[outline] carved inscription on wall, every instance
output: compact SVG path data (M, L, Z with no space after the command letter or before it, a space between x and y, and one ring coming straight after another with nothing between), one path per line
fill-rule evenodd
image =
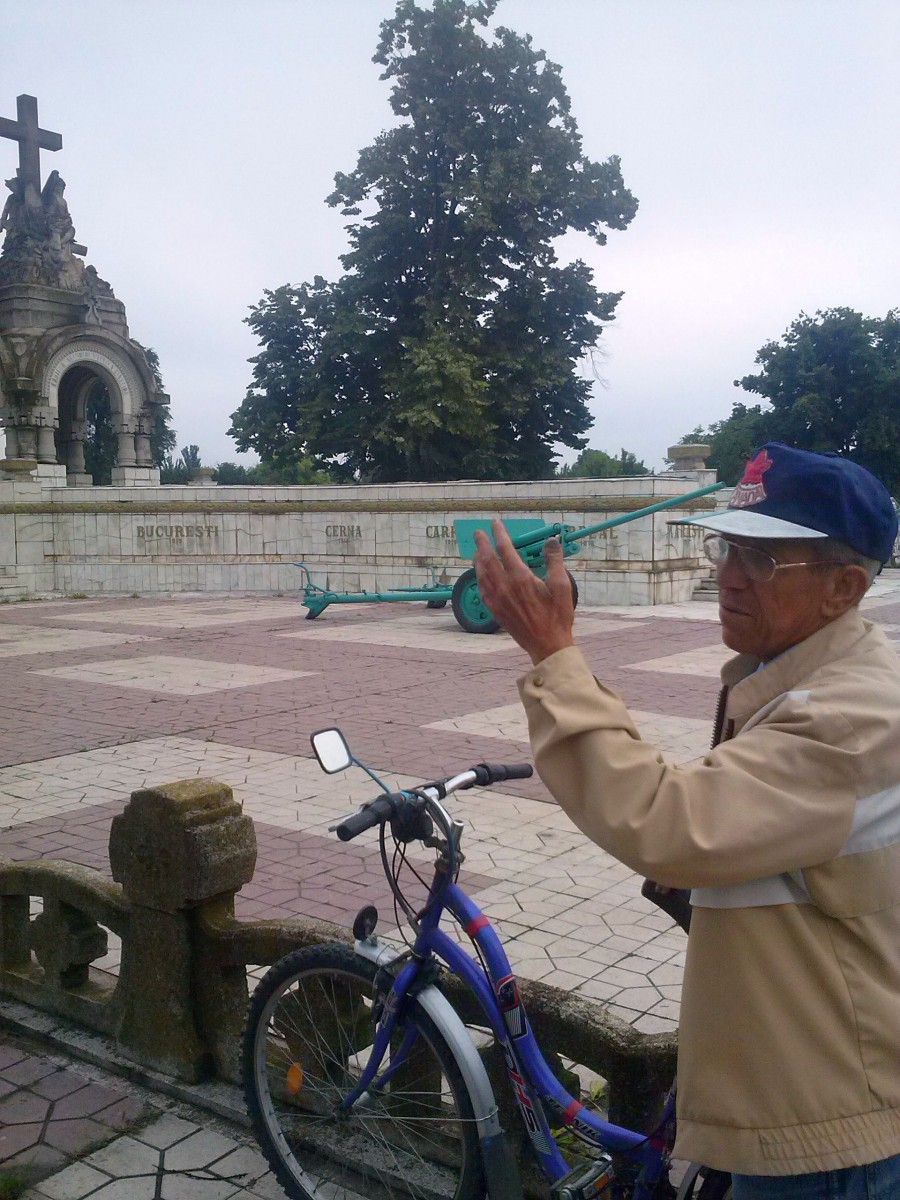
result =
M212 551L214 539L219 538L219 526L208 525L168 524L141 524L136 527L136 537L137 547L152 553L167 553L173 551L183 551L189 553L200 553Z

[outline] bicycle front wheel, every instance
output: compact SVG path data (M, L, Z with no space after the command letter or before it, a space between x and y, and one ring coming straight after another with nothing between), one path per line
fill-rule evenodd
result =
M253 994L243 1045L243 1082L246 1101L258 1140L279 1182L295 1200L358 1200L359 1196L379 1200L482 1200L484 1187L479 1146L471 1102L458 1066L440 1031L413 999L381 1066L380 1075L397 1066L383 1087L371 1093L349 1113L339 1109L340 1099L354 1088L371 1052L375 1031L375 966L345 946L327 945L294 952L271 968Z

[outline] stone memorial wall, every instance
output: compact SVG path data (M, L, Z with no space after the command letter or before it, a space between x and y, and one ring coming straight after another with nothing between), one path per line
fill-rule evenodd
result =
M197 591L292 592L302 585L296 562L306 562L315 584L339 590L384 590L432 583L431 567L442 582L454 580L471 562L460 556L453 525L456 518L530 518L582 527L715 483L715 473L707 470L624 479L497 483L467 482L363 486L239 487L189 486L66 488L63 468L7 459L0 461L0 599L47 593L123 594ZM640 605L688 600L697 581L708 574L697 531L666 524L672 517L716 504L712 495L599 533L582 542L583 551L569 562L584 603Z

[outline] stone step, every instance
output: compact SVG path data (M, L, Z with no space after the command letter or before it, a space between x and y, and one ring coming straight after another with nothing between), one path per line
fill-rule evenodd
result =
M718 588L716 580L713 577L699 581L692 594L692 599L700 601L717 601L718 597Z
M21 598L27 594L27 589L18 582L14 567L6 566L0 566L0 600L9 600Z

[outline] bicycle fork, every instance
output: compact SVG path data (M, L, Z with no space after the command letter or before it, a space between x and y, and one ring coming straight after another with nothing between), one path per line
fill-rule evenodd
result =
M463 1022L448 1000L432 983L416 993L416 999L443 1036L461 1073L472 1106L489 1200L522 1200L523 1193L517 1164L499 1120L499 1111L485 1067ZM388 996L370 1059L357 1087L345 1100L348 1108L365 1103L365 1094L376 1075L396 1022L398 1007L416 970L414 963L401 970ZM400 952L367 939L355 941L355 952L380 967L386 967L400 957ZM411 1047L413 1038L407 1032L401 1044L400 1054ZM392 1066L380 1080L386 1081L396 1068Z

